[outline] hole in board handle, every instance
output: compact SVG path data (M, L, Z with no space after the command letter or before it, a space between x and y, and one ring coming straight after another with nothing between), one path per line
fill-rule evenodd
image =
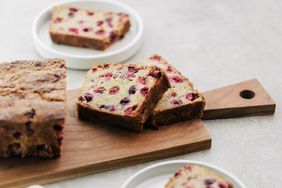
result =
M240 96L245 99L251 99L255 97L255 93L253 91L249 90L243 90L240 92Z

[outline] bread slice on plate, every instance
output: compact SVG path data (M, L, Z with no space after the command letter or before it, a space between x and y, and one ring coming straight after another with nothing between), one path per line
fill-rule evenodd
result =
M0 64L0 158L17 157L26 157L30 156L47 158L60 156L61 152L61 147L63 136L63 132L65 117L66 80L66 72L65 61L58 59L52 59L41 61L18 61Z
M106 64L93 67L87 74L83 86L80 91L77 102L78 114L80 118L96 121L101 121L116 126L124 127L135 130L142 130L145 122L163 94L170 86L169 82L165 74L158 68L154 66L133 65L127 64L115 64L113 65Z
M187 165L177 170L175 174L169 180L165 186L165 188L185 188L189 187L194 188L233 188L233 186L231 182L225 178L220 174L211 169L198 165Z
M170 64L162 57L156 54L150 56L147 60L142 63L145 65L153 65L158 67L162 69L167 75L169 79L171 86L165 93L156 106L150 116L148 123L156 128L160 125L175 123L181 121L192 119L200 118L202 117L205 104L205 101L203 97L194 87L187 77L183 76L177 69Z
M116 13L109 11L78 8L76 7L59 6L53 9L49 33L53 42L59 44L63 44L72 46L89 48L99 50L104 50L108 48L111 44L118 40L122 39L129 30L130 26L130 22L129 15L125 13Z

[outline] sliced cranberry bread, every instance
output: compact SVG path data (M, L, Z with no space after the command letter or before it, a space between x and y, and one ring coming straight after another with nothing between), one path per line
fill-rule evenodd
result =
M170 178L169 182L165 185L165 188L233 188L233 185L225 178L223 176L212 170L203 166L197 165L188 165L184 167L179 169L178 169L174 176Z
M93 67L87 74L83 87L81 88L77 104L79 117L83 119L97 120L111 124L116 126L120 126L135 130L143 130L143 125L163 94L170 86L169 82L165 74L158 68L154 66L120 64L110 65L106 64Z
M66 82L65 83L66 73L65 64L63 60L47 60L43 61L17 61L9 63L0 64L0 158L17 157L26 157L31 156L48 158L53 157L60 156L63 136L63 131L65 116L65 112Z
M171 86L160 100L151 114L148 123L152 125L157 128L158 125L175 123L181 121L198 118L202 117L205 101L202 95L194 88L192 83L175 68L170 64L166 60L160 56L155 54L149 57L144 63L146 65L154 65L159 67L165 72L169 79Z
M71 7L59 6L61 7L55 7L52 14L50 29L50 34L51 38L55 43L88 48L100 50L104 50L116 41L123 38L125 34L129 31L130 25L130 20L128 15L124 13L116 13L107 11L86 9Z

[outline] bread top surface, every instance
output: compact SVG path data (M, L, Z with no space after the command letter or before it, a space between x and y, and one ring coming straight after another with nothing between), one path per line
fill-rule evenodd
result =
M170 82L171 86L165 93L155 108L154 111L155 112L166 110L179 107L185 105L190 104L194 102L204 100L202 97L194 87L192 83L188 80L188 78L184 76L174 67L170 64L162 57L156 54L153 54L146 60L142 62L143 64L148 65L153 65L158 67L162 69L166 74Z
M55 7L52 14L51 26L50 27L50 32L53 33L78 36L82 37L95 39L110 42L114 37L118 36L123 35L123 31L125 24L129 22L129 18L128 14L122 13L116 13L108 11L100 10L96 10L79 8L71 7L62 6L58 7Z
M169 181L166 185L166 188L184 188L188 187L199 188L205 188L209 187L216 188L232 188L232 184L225 178L220 174L209 168L203 166L197 165L188 165L184 167L177 170L173 177L171 177Z
M152 89L163 75L163 74L159 68L152 66L122 64L110 65L106 64L93 67L87 74L84 84L80 91L80 95L78 101L81 104L92 109L118 115L134 116L140 113L140 108Z
M39 61L15 61L13 62L0 64L0 123L4 124L9 123L20 124L31 118L30 116L34 117L33 121L43 122L58 119L64 119L64 103L66 95L66 72L65 61L58 59Z

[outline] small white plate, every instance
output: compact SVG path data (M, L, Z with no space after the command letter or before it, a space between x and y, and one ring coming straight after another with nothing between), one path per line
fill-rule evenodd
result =
M109 63L118 63L124 61L134 55L138 50L141 46L143 40L143 36L144 28L142 19L136 11L124 4L117 1L111 0L71 0L58 3L51 6L42 11L36 18L33 23L32 32L33 41L35 48L39 54L45 58L61 58L65 59L68 68L79 69L88 69L96 64ZM118 41L104 51L74 47L64 45L60 45L53 43L49 35L49 27L51 16L51 12L54 6L58 6L60 5L71 5L77 7L99 9L112 11L117 12L124 12L130 15L131 27L129 32L125 36L122 40Z
M216 171L232 182L234 186L234 188L246 188L246 186L237 178L233 175L222 169L218 167L202 162L187 160L172 160L174 161L169 161L156 164L150 166L141 170L135 174L130 177L123 185L122 188L164 188L165 184L167 183L169 179L176 171L178 169L186 165L193 164L201 165Z

